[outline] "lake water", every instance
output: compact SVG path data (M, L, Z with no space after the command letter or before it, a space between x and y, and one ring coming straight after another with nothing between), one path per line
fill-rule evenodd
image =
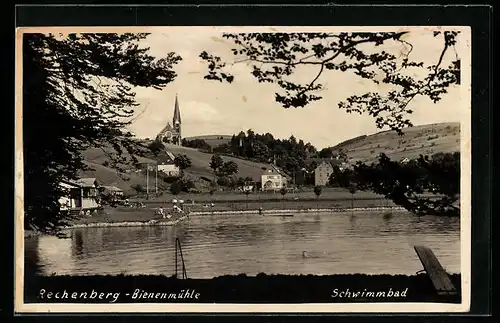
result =
M402 211L394 212L391 218L379 212L369 211L350 213L297 214L293 217L280 217L249 215L194 216L174 227L145 227L83 228L69 231L70 239L60 239L56 237L41 237L25 241L25 263L27 268L43 275L59 274L80 275L107 274L159 274L172 275L175 270L175 238L180 238L188 278L211 278L215 276L245 273L252 276L259 273L304 274L316 274L321 275L351 273L384 274L413 274L423 268L412 246L419 244L425 245L431 248L447 271L454 273L460 273L460 220L455 218L426 216L419 218Z

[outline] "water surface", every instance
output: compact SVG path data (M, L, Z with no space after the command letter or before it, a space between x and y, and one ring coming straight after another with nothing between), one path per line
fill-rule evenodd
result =
M426 216L419 218L404 212L394 212L390 218L379 212L366 212L344 213L298 214L293 217L281 217L250 215L231 215L195 216L173 227L138 227L82 228L69 231L71 239L60 239L56 237L40 237L25 243L26 266L44 275L58 274L81 275L110 274L159 274L172 275L175 270L175 237L181 240L188 278L211 278L215 276L244 273L254 275L263 272L269 274L316 274L321 275L351 273L384 274L413 274L423 268L413 249L413 245L422 244L431 248L447 271L454 273L460 272L460 241L459 218Z

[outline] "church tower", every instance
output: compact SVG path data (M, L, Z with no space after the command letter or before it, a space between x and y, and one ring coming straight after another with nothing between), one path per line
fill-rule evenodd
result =
M181 118L178 101L177 95L176 94L174 107L173 124L175 132L174 135L174 140L176 144L180 146L182 141L181 130Z
M178 145L181 146L182 142L181 127L181 117L180 112L177 95L176 95L175 99L174 108L174 112L172 122L172 126L169 121L167 124L160 132L157 136L157 140L161 142Z

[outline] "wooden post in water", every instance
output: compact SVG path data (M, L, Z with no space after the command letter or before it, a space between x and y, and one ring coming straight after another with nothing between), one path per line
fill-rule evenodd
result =
M149 196L149 163L147 163L147 191L146 198L150 197Z
M80 189L80 214L84 213L83 212L83 203L84 199L83 188L82 186Z
M158 195L158 184L157 186L158 179L157 175L159 174L157 174L158 170L158 165L156 165L155 170L155 194Z
M177 254L177 240L176 238L175 245L175 276L177 279L177 272L178 274L177 265L178 262L177 257L178 259Z

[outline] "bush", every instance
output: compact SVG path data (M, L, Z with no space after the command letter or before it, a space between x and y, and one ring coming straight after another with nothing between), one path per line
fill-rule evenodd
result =
M162 178L165 183L167 183L171 184L178 180L178 178L176 177L167 176Z
M164 147L162 143L157 140L156 140L152 142L148 145L148 147L153 154L157 155L158 153L164 149Z
M177 182L172 183L170 187L170 190L172 194L176 195L180 193L181 191L181 185L179 181L175 181Z
M104 165L102 166L109 167L110 164L109 161L105 161L101 164Z
M189 192L191 190L196 189L196 186L193 181L189 180L182 182L181 187L182 191Z
M220 186L229 187L233 187L234 185L234 180L233 182L232 178L226 177L219 177L217 180L217 184Z
M134 185L130 187L135 190L138 193L145 193L146 191L146 190L142 185L138 184Z

